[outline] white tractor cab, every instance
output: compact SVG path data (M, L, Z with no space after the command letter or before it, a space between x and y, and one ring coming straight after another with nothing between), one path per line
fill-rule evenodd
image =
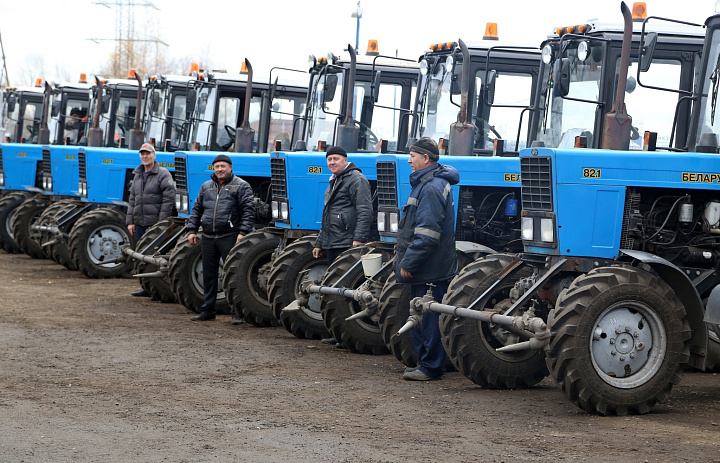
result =
M56 85L52 91L52 102L50 108L49 128L50 132L50 144L78 145L88 129L88 118L90 101L92 94L92 85L87 82L86 74L81 74L77 83L66 83Z
M44 96L43 79L37 78L34 86L8 87L4 91L4 104L2 108L2 122L0 126L4 127L3 142L10 143L18 143L31 142L38 137L42 116L43 100Z

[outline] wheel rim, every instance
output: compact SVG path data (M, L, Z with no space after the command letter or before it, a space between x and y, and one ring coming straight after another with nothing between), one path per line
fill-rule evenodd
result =
M295 290L295 299L299 298L301 294L300 290L300 286L305 277L309 278L314 284L319 285L328 267L328 263L317 263L305 269L299 273L294 286ZM311 318L315 320L322 321L320 294L310 294L307 308L302 306L301 310L304 312Z
M201 295L204 295L203 275L202 256L200 255L196 256L192 268L192 284L196 292ZM222 288L222 282L224 259L221 259L220 262L218 274L218 290L216 298L217 302L225 299L225 292Z
M665 329L656 312L646 305L638 302L620 302L606 309L598 318L590 344L591 357L594 368L603 381L615 387L626 389L638 387L650 380L660 369L666 353L667 339Z
M6 221L6 231L9 237L13 240L15 240L15 237L13 231L14 224L16 220L17 214L17 207L16 207L9 213L7 218Z
M358 325L368 332L376 333L380 334L380 326L369 317L364 317L353 321ZM362 270L352 281L350 285L353 289L357 289L367 280ZM356 301L352 300L347 302L351 315L361 312L365 309Z
M106 225L96 229L90 236L86 247L89 258L94 264L109 268L113 268L122 264L116 262L107 264L103 262L115 259L121 255L121 248L125 243L129 241L129 237L123 229L114 225Z
M264 305L269 305L267 291L266 289L269 275L272 265L272 259L275 249L259 254L255 257L250 264L249 270L246 283L251 290L251 295L260 303Z

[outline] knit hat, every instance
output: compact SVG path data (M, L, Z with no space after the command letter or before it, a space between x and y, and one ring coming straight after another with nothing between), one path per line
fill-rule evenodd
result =
M141 153L144 151L151 152L149 153L155 154L155 149L153 145L149 143L144 143L139 150L140 154Z
M439 150L436 142L432 139L428 137L422 137L415 142L410 148L411 153L412 151L422 154L428 155L430 160L437 162L439 159Z
M342 147L338 146L333 146L328 149L326 153L326 157L327 157L334 154L339 155L346 157L347 157L347 153Z
M216 162L225 162L232 166L232 161L230 157L226 155L222 154L216 156L212 162L213 166Z

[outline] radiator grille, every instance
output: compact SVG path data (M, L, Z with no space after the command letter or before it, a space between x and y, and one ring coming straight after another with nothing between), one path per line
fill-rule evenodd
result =
M521 157L521 178L522 204L523 210L532 211L542 211L553 212L553 207L551 161L550 157Z
M280 197L287 198L287 188L286 171L285 160L280 158L271 158L271 184L272 194L274 198Z
M51 175L51 164L50 149L46 147L45 146L42 150L43 168L43 172L49 176Z
M78 154L79 174L79 179L82 180L87 180L86 173L86 154L84 150L80 150Z
M187 179L186 158L178 156L176 156L174 161L175 163L175 178L176 186L177 190L187 191Z
M377 162L377 187L378 207L386 206L398 207L396 177L396 165L394 161L388 162Z

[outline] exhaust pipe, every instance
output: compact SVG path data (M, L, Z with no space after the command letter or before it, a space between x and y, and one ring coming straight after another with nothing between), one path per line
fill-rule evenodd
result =
M138 83L137 103L134 126L130 131L128 146L129 150L138 150L144 142L145 133L141 128L141 122L142 96L142 91L143 89L142 82L137 72L133 73Z
M625 2L621 2L621 9L624 19L624 30L617 90L615 101L612 111L608 112L604 117L602 144L602 148L612 150L629 150L630 137L632 126L632 119L627 113L624 101L626 88L629 64L632 38L632 16L630 11Z
M88 131L88 147L101 147L103 144L103 130L99 127L100 114L102 110L102 101L103 81L96 76L95 78L97 87L96 110L93 119L93 126Z
M469 51L465 43L460 38L458 42L463 58L463 67L461 79L461 99L457 122L451 124L449 135L449 139L448 154L455 156L471 156L473 153L475 130L475 126L470 122L468 122L469 102L469 88L471 75L470 56Z
M252 153L253 149L255 132L250 126L249 119L250 104L252 96L252 87L253 71L249 60L245 59L245 63L248 71L247 78L243 121L241 125L236 128L235 148L235 152L246 153Z
M348 43L348 51L350 55L350 69L348 82L345 91L346 106L344 112L344 116L339 126L338 124L335 144L341 147L350 153L357 152L358 140L359 136L358 129L352 116L353 112L354 88L356 77L356 53L354 48Z
M44 145L50 143L50 131L48 127L48 120L47 122L48 111L52 103L52 88L50 84L46 81L44 82L45 90L44 89L43 107L44 109L42 115L41 123L38 135L38 144Z

